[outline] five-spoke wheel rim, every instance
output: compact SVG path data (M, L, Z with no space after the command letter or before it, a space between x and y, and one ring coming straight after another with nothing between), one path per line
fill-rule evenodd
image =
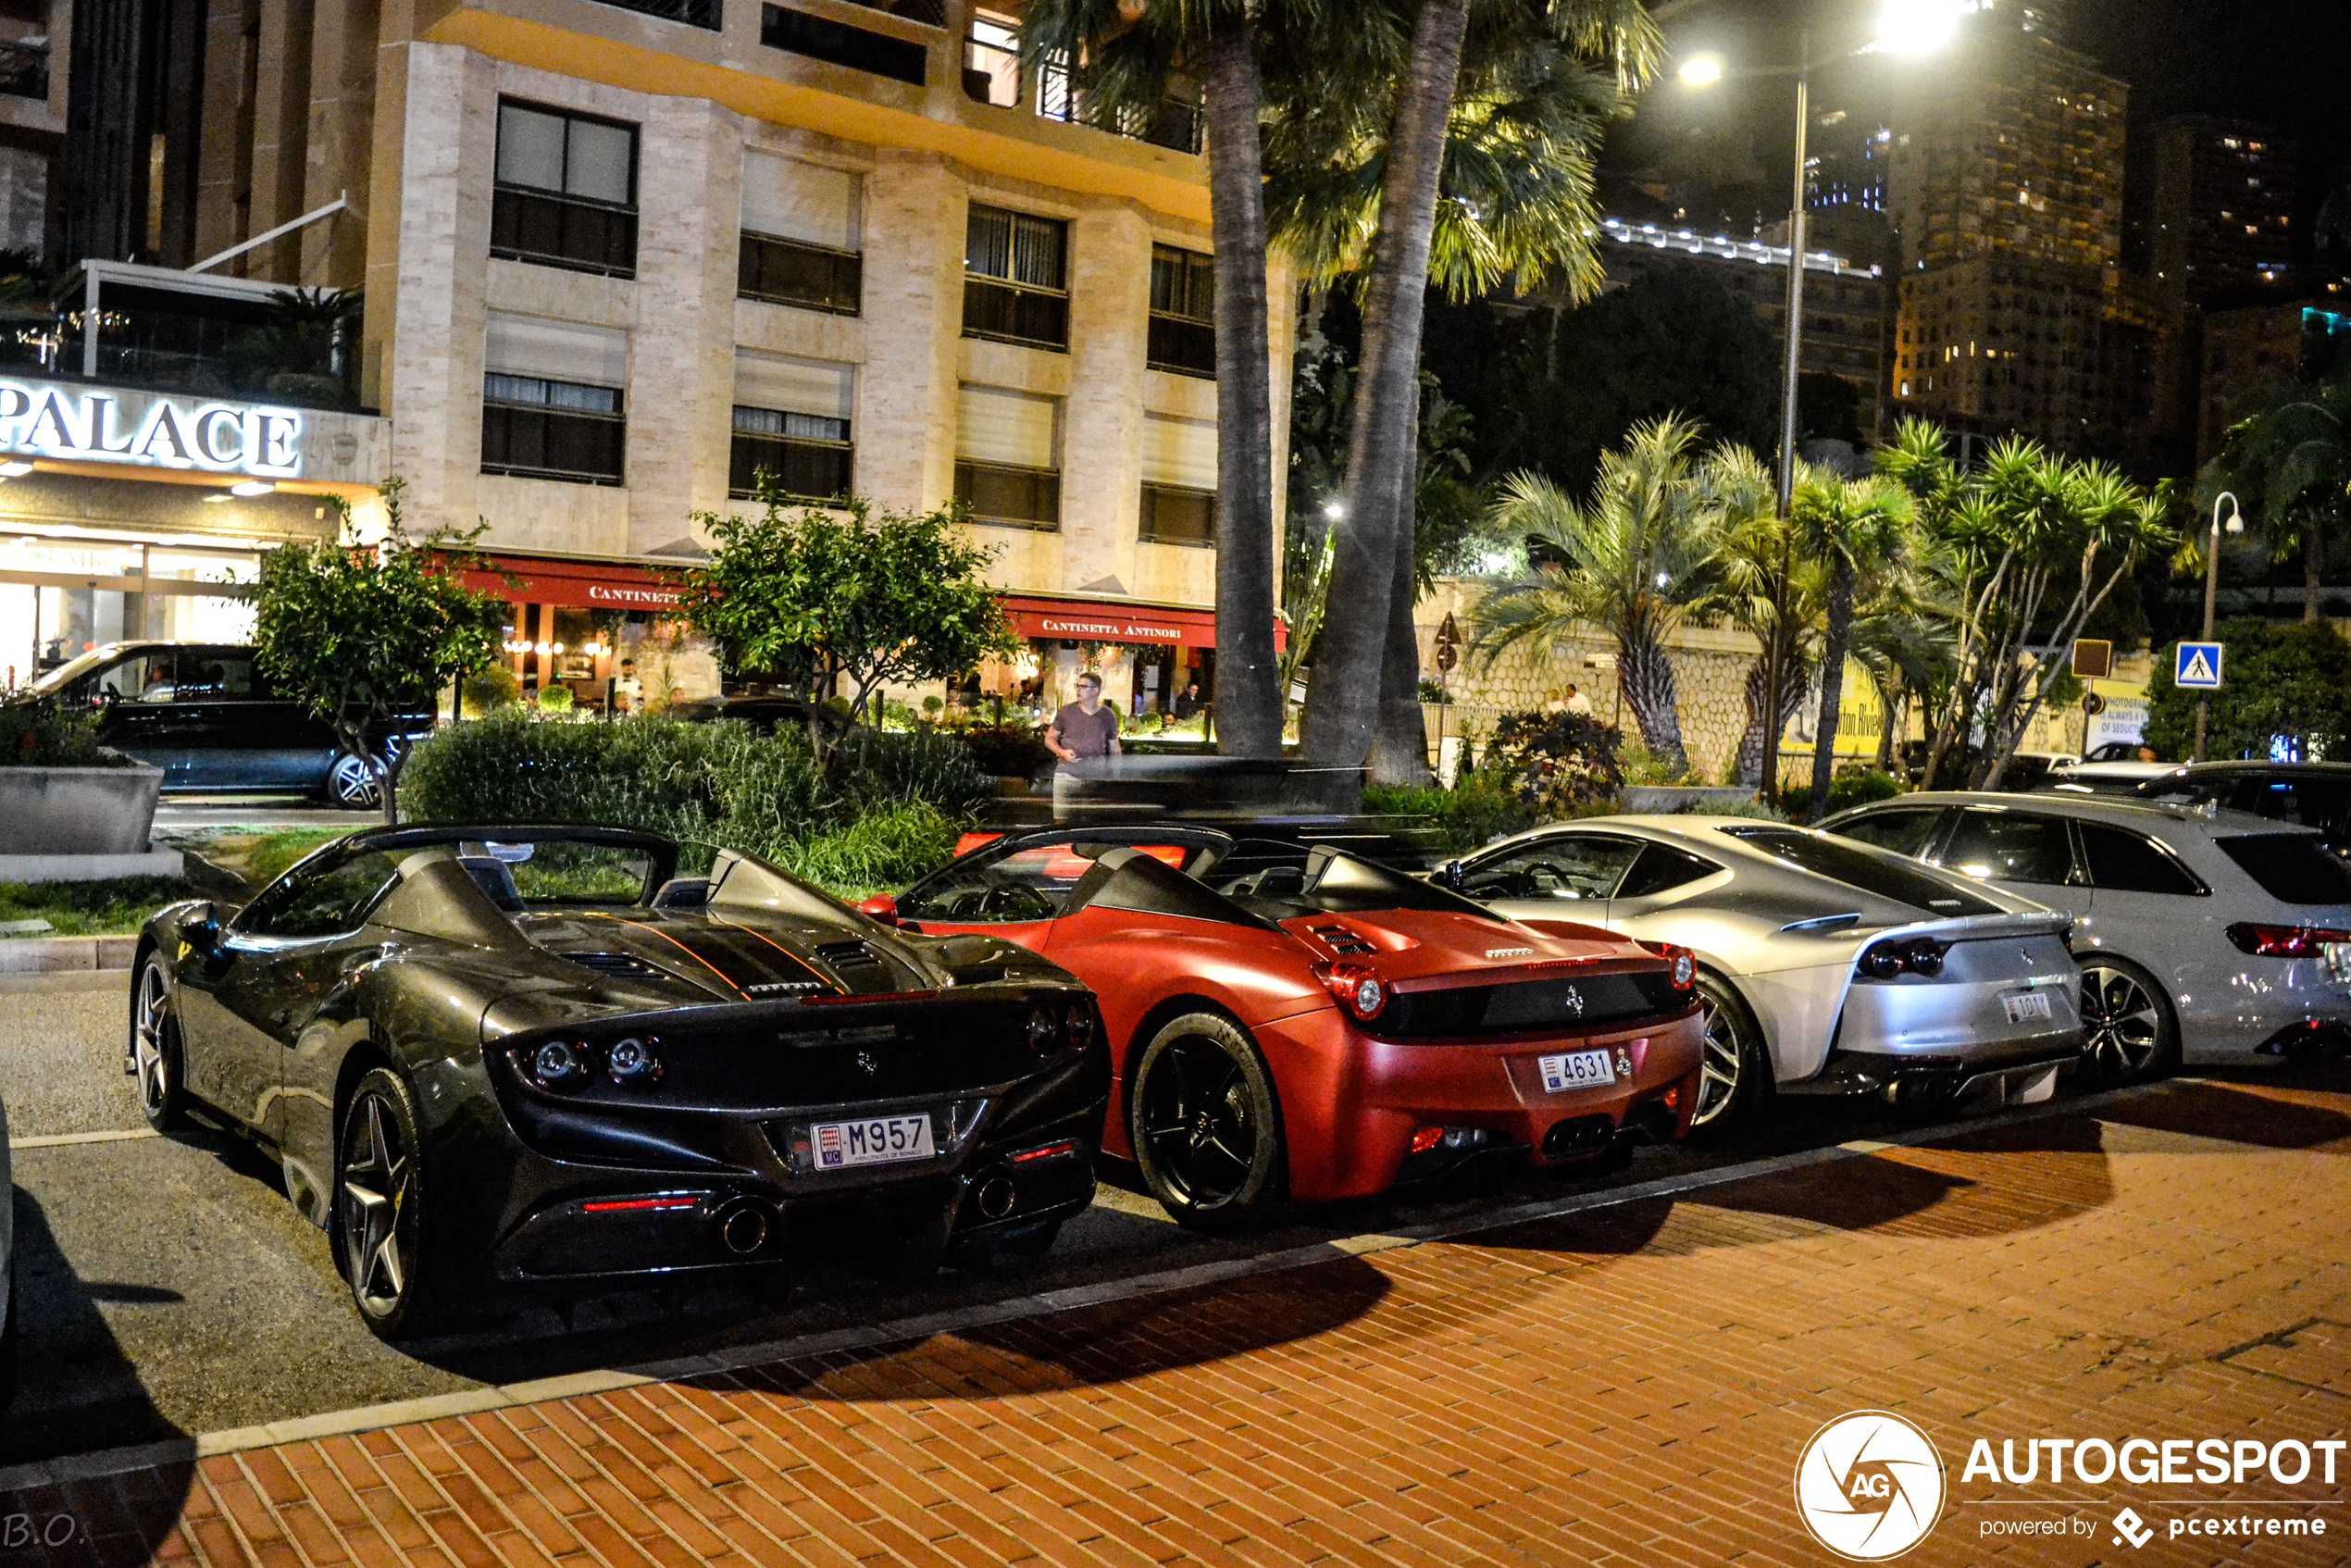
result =
M2161 1004L2132 973L2098 964L2083 970L2082 1013L2085 1028L2084 1059L2094 1071L2108 1076L2125 1076L2143 1071L2154 1059L2160 1046L2163 1020Z
M355 807L372 807L379 802L379 784L374 767L365 760L346 753L338 757L330 772L330 787L337 801L342 804Z
M142 974L133 1023L133 1062L143 1107L150 1118L161 1114L170 1093L170 1064L166 1034L170 1026L166 981L160 968L150 963Z
M1173 1041L1157 1056L1140 1089L1138 1118L1141 1140L1153 1166L1178 1197L1197 1209L1211 1209L1234 1199L1247 1188L1256 1165L1263 1132L1243 1066L1215 1040L1194 1037Z
M1700 1080L1691 1125L1706 1126L1723 1114L1737 1092L1745 1054L1739 1024L1731 1007L1702 987L1700 993L1703 1023Z
M412 1273L412 1205L415 1168L413 1152L406 1146L396 1113L381 1093L369 1089L356 1098L346 1123L342 1164L342 1232L352 1288L361 1306L375 1317L388 1316L400 1307L409 1288Z

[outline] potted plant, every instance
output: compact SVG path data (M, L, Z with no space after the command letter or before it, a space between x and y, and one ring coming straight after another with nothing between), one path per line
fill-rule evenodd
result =
M33 696L0 706L0 855L119 855L146 853L164 773L98 743L95 715L70 711L50 698Z

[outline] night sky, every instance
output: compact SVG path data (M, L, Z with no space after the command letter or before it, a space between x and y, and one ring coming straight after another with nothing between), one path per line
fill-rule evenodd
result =
M2184 112L2232 115L2272 122L2302 143L2302 231L2311 233L2310 219L2330 189L2351 179L2351 0L2072 0L2069 42L2131 85L2131 217L2143 215L2152 152L2144 135L2162 118ZM1698 95L1669 78L1651 89L1635 122L1612 136L1603 171L1623 177L1656 167L1661 156L1710 141L1726 168L1751 148L1756 179L1748 204L1769 220L1785 215L1791 129L1785 82L1731 82ZM1861 38L1877 10L1876 0L1663 0L1654 5L1677 56L1716 49L1735 63L1784 63L1795 56L1797 26L1806 19L1822 33ZM1816 106L1879 97L1893 67L1875 59L1854 64L1843 81L1828 72L1816 87Z

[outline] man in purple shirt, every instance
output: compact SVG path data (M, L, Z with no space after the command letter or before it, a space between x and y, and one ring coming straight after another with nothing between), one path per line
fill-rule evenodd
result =
M1046 745L1059 760L1055 779L1056 803L1066 798L1071 781L1104 772L1104 759L1121 755L1117 714L1101 703L1101 680L1098 674L1089 670L1080 673L1076 682L1078 702L1060 707L1045 734Z

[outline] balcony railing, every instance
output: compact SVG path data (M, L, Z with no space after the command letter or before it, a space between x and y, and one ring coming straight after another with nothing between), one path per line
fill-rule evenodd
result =
M1068 343L1068 298L1065 293L1035 289L1000 280L966 274L963 335L1032 347L1065 351Z
M976 35L965 39L964 83L966 95L976 102L1010 108L1027 106L1040 118L1087 126L1132 140L1192 154L1201 151L1203 118L1198 104L1171 96L1154 110L1113 112L1089 106L1082 88L1074 88L1066 67L1050 64L1040 74L1033 92L1022 83L1016 54L1002 43Z
M0 44L0 94L44 100L49 96L49 52L46 45L9 42Z
M862 257L859 254L745 231L740 236L738 291L743 297L853 317L861 312Z
M511 259L623 277L634 277L637 240L637 214L631 210L522 187L500 185L493 190L491 255Z
M1147 362L1151 368L1198 377L1213 378L1215 374L1215 335L1213 322L1154 312L1148 320Z
M1199 547L1213 547L1216 498L1213 492L1147 483L1142 488L1138 536L1143 541Z
M1061 479L1059 471L961 460L954 467L955 497L968 504L973 520L1004 526L1059 531Z
M722 26L722 0L601 0L603 4L709 31L719 31Z
M907 20L935 27L944 27L946 19L946 0L850 0L854 4Z
M759 474L771 476L779 492L790 498L824 501L849 495L853 482L853 445L845 442L823 442L753 433L738 429L733 433L730 454L729 494L738 498L757 498Z

